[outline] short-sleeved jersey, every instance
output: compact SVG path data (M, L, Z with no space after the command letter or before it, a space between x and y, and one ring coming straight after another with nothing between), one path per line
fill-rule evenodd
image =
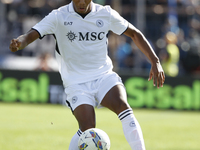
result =
M65 87L72 84L82 83L94 80L100 77L104 74L108 72L112 71L113 67L111 60L108 56L107 45L108 47L107 35L109 31L111 31L119 35L123 33L128 27L128 22L123 18L114 10L109 6L104 6L96 4L92 2L92 11L83 18L79 14L75 12L73 6L73 1L70 4L63 6L58 9L54 10L37 24L32 28L39 32L41 38L48 34L52 34L55 36L57 44L57 58L59 67L59 71Z

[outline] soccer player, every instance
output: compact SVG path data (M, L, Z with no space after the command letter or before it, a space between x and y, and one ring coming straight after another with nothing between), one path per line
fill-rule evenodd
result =
M151 68L149 76L149 80L153 79L153 86L162 87L165 79L164 73L158 57L157 57L149 43L141 32L130 23L123 18L114 10L109 6L103 6L96 4L90 0L72 0L71 3L54 10L31 29L31 30L15 39L11 40L10 49L13 52L23 49L38 38L42 38L48 34L53 34L56 40L56 56L59 65L59 69L67 97L67 102L79 124L79 130L72 138L70 143L69 150L78 150L78 138L82 132L89 128L94 128L96 124L95 119L95 113L94 108L103 106L117 114L122 123L124 134L132 150L145 150L145 146L142 133L140 126L135 117L131 108L128 103L125 88L118 74L112 71L113 66L111 60L108 56L107 47L108 46L107 37L108 32L111 31L119 35L124 34L132 39L138 47L147 57L151 63Z

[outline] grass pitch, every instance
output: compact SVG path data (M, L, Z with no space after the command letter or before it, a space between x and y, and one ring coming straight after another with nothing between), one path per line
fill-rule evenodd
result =
M67 150L72 136L75 134L78 129L77 123L70 110L64 106L59 105L43 104L0 103L0 150ZM147 150L200 150L200 112L165 110L132 109L142 128ZM125 139L123 133L121 123L115 114L108 110L103 108L104 109L96 109L97 128L103 129L109 135L111 142L111 150L117 149L118 150L129 150L131 149Z

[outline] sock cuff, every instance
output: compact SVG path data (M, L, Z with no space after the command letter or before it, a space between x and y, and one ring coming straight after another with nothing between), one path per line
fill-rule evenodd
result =
M82 132L80 129L77 131L78 136L81 136Z
M133 113L132 109L127 109L123 111L118 115L118 117L121 121L122 120L128 116L132 114L133 114Z

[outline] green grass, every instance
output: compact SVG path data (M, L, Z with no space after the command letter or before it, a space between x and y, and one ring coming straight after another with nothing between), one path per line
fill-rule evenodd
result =
M67 150L71 137L74 135L78 128L76 121L71 113L70 109L60 105L27 104L15 103L0 103L0 150ZM159 110L133 109L136 116L142 128L144 136L146 147L147 150L200 150L200 112L196 112L165 110ZM124 137L121 125L121 123L115 114L106 109L96 109L97 123L97 128L100 128L107 132L111 140L111 150L130 150L130 148Z

